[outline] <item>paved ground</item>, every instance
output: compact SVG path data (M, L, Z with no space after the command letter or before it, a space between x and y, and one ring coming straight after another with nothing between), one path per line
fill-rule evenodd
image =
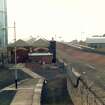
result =
M62 45L58 45L57 48L57 52L59 57L64 60L64 62L68 63L67 64L72 66L76 71L80 73L83 79L87 82L90 87L97 91L96 93L99 94L97 90L98 88L102 89L103 92L104 92L105 87L105 65L104 60L105 62L105 57L104 55L94 54L96 53L87 52L79 50L78 50L67 45L61 44ZM65 53L64 51L65 49ZM104 95L105 93L103 93Z
M32 71L36 73L42 77L46 79L46 83L44 85L42 95L42 105L73 105L72 101L71 100L69 95L68 94L66 84L66 79L65 77L66 75L62 69L60 69L58 64L41 65L37 64L26 64L27 67L32 69ZM37 69L34 68L38 67L37 68Z
M2 89L14 83L14 82L15 74L14 76L15 72L14 70L11 70L7 68L0 67L0 89ZM22 71L20 70L18 70L18 81L19 81L23 80L27 78L31 78L31 77Z
M41 82L40 78L39 80L31 79L33 80L28 80L26 81L21 85L19 87L13 100L10 105L40 105L40 94L43 83L44 82Z
M15 85L13 84L1 90L0 94L0 98L2 99L0 103L0 105L31 105L34 92L35 87L38 81L38 78L37 80L31 79L25 79L27 80L20 81L18 84L18 89L15 89ZM2 100L5 98L6 98L6 102Z
M22 69L23 72L27 74L33 78L29 78L21 81L20 82L16 91L15 86L14 84L7 87L1 90L1 94L0 98L3 100L0 102L0 105L40 105L41 90L42 88L43 83L43 79L46 79L47 81L47 86L48 88L47 95L48 96L47 98L45 95L46 100L52 100L49 104L45 103L44 105L51 105L53 103L55 105L72 105L72 103L69 96L67 94L66 86L65 82L62 82L64 78L65 80L65 75L62 70L63 69L59 69L59 65L55 64L49 65L31 64L32 63L24 65L29 68L25 68L24 66L19 65L18 64L16 68ZM1 97L5 96L4 97L10 96L9 97L9 98L5 100L8 102L4 103L4 101L5 99ZM51 96L50 99L48 98L50 96ZM4 92L8 91L7 92L7 93ZM59 96L59 100L58 98ZM52 94L53 93L55 94ZM66 103L63 103L64 102Z
M58 77L60 78L58 78L55 80L48 80L50 81L46 83L43 88L42 95L42 105L73 105L73 102L71 100L67 90L66 83L66 79L64 78Z
M60 68L59 70L59 65L57 64L47 64L49 65L45 64L47 65L33 64L30 63L26 64L26 67L29 68L35 73L39 76L49 81L50 80L55 79L59 77L63 77L64 75L62 70ZM37 68L37 69L36 70L36 68Z
M27 78L24 80L18 82L18 89L15 89L15 85L14 84L10 85L9 86L4 88L0 90L0 100L1 98L0 103L0 105L40 105L40 97L43 84L43 79L36 74L34 73L30 70L26 68L21 69L26 73L32 77L33 77L33 79L31 78ZM5 102L4 99L6 98L7 98Z

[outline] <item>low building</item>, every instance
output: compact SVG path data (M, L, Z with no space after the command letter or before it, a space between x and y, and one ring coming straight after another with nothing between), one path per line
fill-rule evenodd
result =
M88 38L87 37L86 42L89 47L98 48L105 48L105 37L90 37L92 38Z
M17 40L16 42L9 45L8 46L8 62L13 63L15 62L15 53L16 55L16 59L17 63L21 63L33 61L31 62L37 62L42 64L43 63L48 64L52 63L53 58L53 54L50 52L49 51L49 47L48 49L49 43L49 42L44 40L44 41L40 39L40 40L37 41L32 45L20 39L21 40ZM16 49L15 48L16 46ZM16 54L15 52L16 51Z
M16 57L17 63L27 62L28 58L28 54L30 51L31 46L29 44L24 41L20 39L18 40L14 43L8 45L8 50L7 48L8 52L8 62L10 63L14 63L15 61L15 46L16 48Z

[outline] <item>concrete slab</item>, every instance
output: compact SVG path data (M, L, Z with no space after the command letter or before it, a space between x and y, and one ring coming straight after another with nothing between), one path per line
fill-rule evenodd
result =
M18 91L15 96L11 104L9 105L31 105L32 101L33 94L33 90L18 90Z
M11 104L9 105L40 105L40 101L42 88L44 80L42 77L33 72L29 69L25 68L22 68L22 72L23 71L29 75L33 78L34 78L35 81L37 77L38 82L36 84L32 82L28 81L23 82L23 84L20 84L18 87L17 93L16 94Z

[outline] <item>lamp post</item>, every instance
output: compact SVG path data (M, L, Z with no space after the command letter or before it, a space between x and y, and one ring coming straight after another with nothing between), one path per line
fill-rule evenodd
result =
M18 75L16 67L17 62L16 55L17 57L16 50L16 44L15 44L14 48L14 56L15 68L15 87L17 90L18 86L17 82L19 81L17 81L18 77ZM10 28L14 29L14 44L15 42L16 43L16 24L14 20L14 26L12 27L8 27L6 28Z
M16 90L18 88L17 85L18 87L17 83L18 81L17 80L18 78L16 66L17 63L16 54L17 56L16 51L16 46L15 44L14 51L14 55L15 67L15 84ZM16 43L16 24L14 20L14 26L12 27L7 27L7 28L11 28L14 29L14 43ZM4 29L4 28L3 27L3 29ZM6 28L5 28L5 29L6 29Z
M15 53L14 51L15 55L15 84L16 90L18 88L17 83L18 82L17 79L18 79L16 66L17 62L16 55L16 44L15 44L15 48L14 46L15 50ZM17 43L16 42L16 24L14 20L14 43Z

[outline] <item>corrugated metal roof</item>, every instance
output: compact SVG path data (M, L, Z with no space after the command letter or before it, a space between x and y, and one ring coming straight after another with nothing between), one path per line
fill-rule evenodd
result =
M105 43L105 37L90 37L92 38L87 38L86 41L86 43Z

